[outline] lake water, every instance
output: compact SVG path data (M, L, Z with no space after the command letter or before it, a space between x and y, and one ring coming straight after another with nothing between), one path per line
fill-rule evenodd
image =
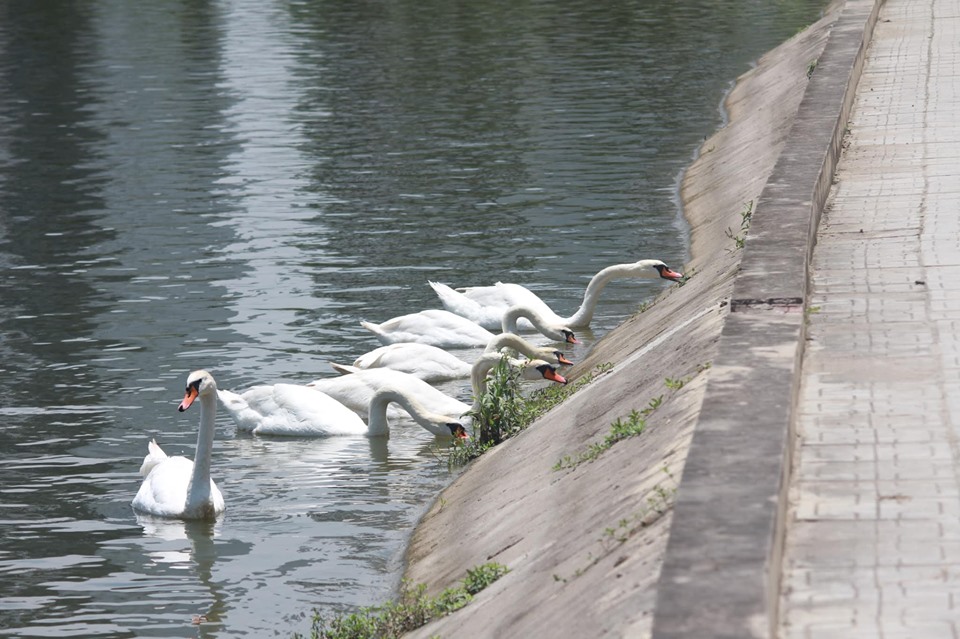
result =
M395 0L390 2L264 0L0 2L0 541L0 635L24 637L263 637L307 631L311 610L347 610L384 601L398 584L404 543L420 514L452 476L444 461L443 444L410 423L394 427L392 438L269 439L240 434L220 411L212 472L228 503L225 515L213 526L139 519L130 508L147 442L155 436L168 453L193 456L199 412L176 413L188 371L211 369L222 388L241 389L256 383L306 382L378 345L358 320L376 321L438 305L427 279L460 286L504 280L527 284L562 311L573 312L591 275L606 265L655 257L681 269L688 245L676 202L677 179L702 139L722 123L721 96L751 61L817 18L820 0L630 0L619 3ZM574 358L666 284L646 280L610 284Z

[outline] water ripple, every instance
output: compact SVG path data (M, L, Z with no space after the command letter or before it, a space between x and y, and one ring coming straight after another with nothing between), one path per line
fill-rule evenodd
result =
M459 286L506 280L528 284L561 310L574 310L591 275L606 265L650 256L681 264L687 250L675 203L677 177L701 140L721 122L716 106L729 83L758 55L816 16L821 0L784 3L634 0L597 8L582 2L391 3L323 2L136 2L93 0L83 3L32 2L0 9L0 241L0 455L0 636L196 637L279 636L308 629L311 609L347 610L381 601L396 584L403 541L439 489L451 480L441 444L414 424L396 425L390 439L271 440L240 434L225 414L217 419L211 474L226 497L227 512L213 525L153 520L130 510L148 441L155 437L169 454L194 455L198 415L176 412L189 370L210 368L223 388L238 389L270 381L306 382L378 345L358 320L378 320L438 305L428 278ZM663 288L661 281L611 283L574 356ZM443 388L462 399L470 393L456 383Z

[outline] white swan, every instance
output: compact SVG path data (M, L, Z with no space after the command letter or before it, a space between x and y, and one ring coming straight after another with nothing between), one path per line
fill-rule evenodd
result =
M412 342L400 342L379 347L360 356L353 363L353 367L360 369L389 369L406 373L428 383L435 383L468 377L471 369L470 364L441 348L431 345Z
M361 325L374 333L381 343L385 345L402 342L417 342L444 348L471 347L485 347L493 338L495 334L466 318L446 310L430 309L423 311L396 317L379 324L361 321ZM553 323L534 310L520 305L505 310L501 315L500 329L504 332L516 332L516 325L519 318L527 318L538 331L553 340L571 343L578 343L572 331L560 323Z
M139 471L145 477L132 503L133 508L142 513L162 517L188 519L214 519L226 509L223 496L210 477L210 466L215 426L215 417L217 408L216 383L211 374L203 370L191 372L188 378L185 397L177 409L183 413L199 397L201 408L200 421L195 458L195 462L181 456L168 457L153 439L148 445L148 452Z
M473 366L443 349L430 345L412 342L402 342L382 346L359 357L352 363L354 367L364 369L387 368L407 373L429 383L434 383L469 377ZM508 347L533 359L541 359L555 365L572 365L562 351L548 347L537 347L514 333L502 333L494 337L487 345L484 352L497 352Z
M356 413L333 398L300 385L280 383L254 386L240 393L224 390L217 391L220 401L241 431L267 435L331 436L365 434L367 427Z
M365 414L374 393L382 387L393 387L416 399L429 411L441 414L462 416L476 406L476 398L481 397L486 388L486 375L501 358L500 353L484 353L471 368L471 385L475 400L474 407L446 394L412 375L387 368L362 369L333 363L335 369L346 374L338 377L322 378L309 383L307 387L319 390L333 397L359 414ZM566 380L556 372L556 368L542 359L523 361L515 360L511 362L522 367L522 378L530 380L545 379L565 384Z
M241 394L223 390L219 391L220 400L237 425L238 429L258 435L321 437L345 435L359 435L371 437L389 436L387 410L389 403L398 403L426 430L437 436L465 438L466 432L457 417L431 412L402 389L384 385L368 397L369 424L365 423L359 415L325 393L303 386L288 384L254 386Z
M595 274L586 288L580 308L570 317L561 317L533 292L518 284L498 282L494 285L464 288L459 292L444 284L431 281L430 285L438 295L445 309L467 318L488 329L494 329L500 326L503 313L510 307L521 305L538 312L547 322L566 326L573 329L587 327L591 321L602 290L612 279L627 278L660 278L677 281L683 278L682 274L672 270L662 261L653 259L609 266Z

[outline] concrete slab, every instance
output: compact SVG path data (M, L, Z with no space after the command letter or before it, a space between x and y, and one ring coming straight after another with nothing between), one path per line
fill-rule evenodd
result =
M845 124L879 6L874 0L849 0L833 28L781 154L754 212L739 274L735 279L731 313L721 333L719 349L685 467L660 580L652 635L656 637L767 637L776 634L786 482L790 468L789 443L805 335L808 262L814 236L839 154Z
M803 362L784 553L779 632L780 637L957 637L960 633L960 425L956 318L960 309L960 265L957 156L956 115L960 99L960 3L956 0L887 0L882 9L849 122L849 131L813 256L810 303L819 311L809 315L809 342Z

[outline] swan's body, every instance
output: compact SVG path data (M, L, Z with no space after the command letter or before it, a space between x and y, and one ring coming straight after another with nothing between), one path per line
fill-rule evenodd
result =
M365 423L358 414L325 393L303 386L287 384L254 386L241 394L219 390L220 399L240 429L258 435L316 437L355 435L372 437L389 436L387 410L389 403L399 403L415 421L436 436L463 436L465 432L456 417L432 412L401 389L385 385L369 396L365 412L369 417L369 423Z
M432 345L410 342L400 342L382 346L359 357L353 362L353 367L366 370L381 368L404 372L428 383L433 383L468 377L470 375L471 365L443 349Z
M435 282L429 282L446 310L467 318L488 329L499 327L504 312L510 307L523 306L539 313L546 322L575 329L589 326L602 290L611 280L621 278L660 278L676 281L684 276L672 270L660 260L641 260L634 263L612 265L601 270L592 278L585 291L581 307L570 317L561 317L533 292L518 284L497 282L494 286L483 286L466 288L459 292L446 285ZM524 329L530 324L523 324Z
M346 372L351 374L317 379L307 384L305 388L311 392L319 391L333 398L362 417L367 417L372 397L380 388L389 387L394 388L417 400L428 411L441 414L459 416L469 410L470 406L438 390L429 384L409 374L386 368L363 369L339 365L334 365L338 372ZM388 415L391 419L401 418L403 413L391 406Z
M385 368L362 369L334 364L335 369L347 374L341 376L316 380L307 385L329 394L359 413L365 412L369 407L372 396L381 388L392 387L419 401L428 411L441 414L462 416L475 407L449 396L410 374ZM501 358L500 353L484 353L471 368L471 384L475 399L480 397L486 389L485 375ZM556 373L555 367L542 360L514 361L522 368L522 378L527 379L547 379L565 384L566 380Z
M353 366L362 369L387 368L407 373L429 383L433 383L470 377L472 365L440 348L425 344L410 342L401 342L380 347L361 356L354 361ZM536 347L514 333L503 333L494 337L487 345L484 352L498 352L505 347L519 352L532 359L541 359L555 365L572 365L561 351L547 347Z
M191 373L187 382L186 394L178 409L184 412L198 397L201 405L201 411L195 462L181 456L168 457L153 439L148 446L148 454L139 470L144 479L132 503L133 508L142 513L162 517L186 519L213 519L225 510L225 503L221 493L210 477L210 466L217 406L217 390L215 381L209 373L201 370Z
M465 318L445 310L432 309L396 317L379 324L362 321L361 325L373 333L381 343L385 345L402 342L422 343L443 348L473 347L485 345L493 335L488 330Z
M466 318L446 310L432 309L396 317L377 325L369 322L361 322L362 326L373 332L383 345L404 342L422 343L443 348L474 347L484 347L495 337L494 333ZM577 343L573 333L564 325L551 322L535 311L522 306L515 306L502 313L500 327L503 332L515 332L518 319L522 317L528 318L536 329L551 339L573 343Z
M219 399L236 424L239 430L260 435L278 435L319 437L343 435L363 435L367 433L368 427L357 414L332 397L301 385L278 383L279 384L254 386L239 394L225 390L218 391Z

